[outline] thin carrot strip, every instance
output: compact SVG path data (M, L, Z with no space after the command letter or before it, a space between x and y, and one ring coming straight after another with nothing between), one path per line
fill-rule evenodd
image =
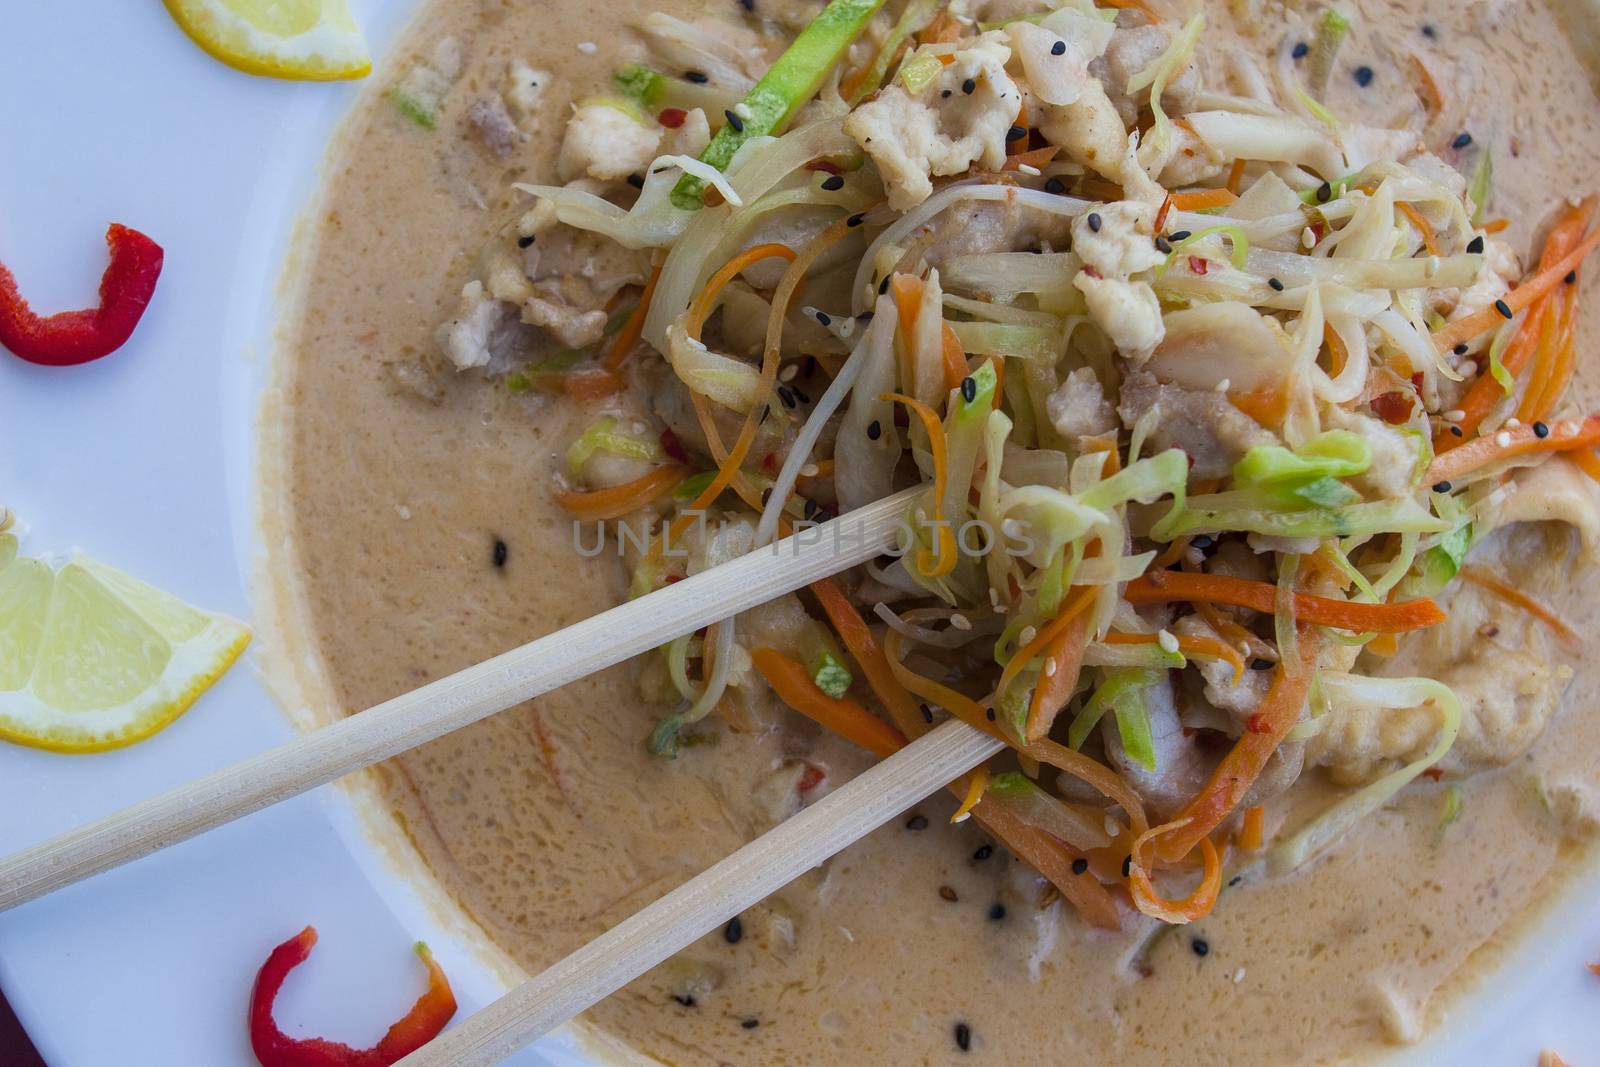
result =
M684 477L684 470L675 464L656 468L640 478L620 485L589 491L561 491L556 494L556 501L563 509L585 521L600 521L620 518L645 507L676 487Z
M1031 166L1037 168L1041 168L1052 162L1060 150L1060 146L1048 145L1043 147L1022 152L1008 156L1001 168L1002 172L1018 171L1024 166Z
M993 410L1000 411L1004 400L1004 391L1006 367L1006 357L999 354L992 354L990 359L994 366L996 378L993 401Z
M896 308L898 317L899 335L897 347L900 357L900 381L907 390L915 392L916 356L912 346L915 335L915 328L925 288L923 281L913 275L897 272L891 276L890 289Z
M1141 799L1118 773L1093 758L1046 738L1026 744L1022 751L1043 763L1068 773L1090 785L1123 808L1128 817L1131 830L1138 835L1150 826Z
M948 323L943 323L941 331L944 384L946 390L957 389L968 373L967 359L961 343L954 330Z
M896 392L882 395L879 400L900 402L919 417L929 437L935 473L933 496L933 514L935 551L919 548L916 560L917 569L925 577L941 577L953 571L957 562L957 551L955 533L949 529L942 513L942 503L948 481L948 447L943 425L936 413L926 405L909 396Z
M1403 201L1396 204L1400 211L1417 230L1428 253L1435 256L1441 255L1434 230L1426 218L1412 205Z
M1486 589L1527 612L1547 625L1564 640L1573 645L1581 644L1578 634L1556 614L1520 589L1481 565L1469 564L1460 568L1459 574L1463 578Z
M1047 833L1024 822L995 797L987 796L974 811L974 817L999 839L1020 859L1031 866L1052 883L1091 926L1114 930L1120 928L1121 922L1117 908L1110 894L1098 880L1088 874L1079 874L1072 868L1078 853Z
M1200 211L1228 206L1237 200L1237 196L1226 188L1211 188L1177 192L1171 194L1172 206L1179 210L1190 211Z
M1550 346L1553 352L1550 371L1536 400L1528 406L1526 421L1546 419L1560 401L1576 368L1575 323L1578 314L1576 281L1564 287L1560 296L1551 298L1553 324ZM1529 398L1525 393L1524 404Z
M1515 413L1520 420L1531 423L1539 418L1544 394L1555 375L1555 370L1559 357L1557 350L1560 331L1563 302L1557 294L1540 301L1539 310L1543 311L1540 320L1536 343L1536 353L1525 391Z
M615 372L620 369L639 342L662 269L662 264L658 262L653 266L639 300L608 348L601 362L606 370Z
M1123 594L1132 605L1177 601L1207 601L1247 608L1266 614L1273 614L1277 589L1270 583L1214 574L1163 571L1149 572L1129 583ZM1447 617L1434 601L1426 598L1389 604L1347 602L1304 593L1294 593L1295 614L1299 621L1358 632L1403 632L1433 626Z
M783 258L792 263L799 256L795 250L781 243L769 242L752 246L737 254L712 275L691 306L687 326L689 335L698 341L718 295L738 274L752 265L770 258Z
M1080 613L1050 642L1045 651L1045 667L1034 688L1024 731L1025 738L1031 742L1047 736L1056 718L1073 695L1079 678L1088 641L1089 620L1086 613Z
M1170 823L1149 829L1135 841L1128 866L1130 895L1140 911L1169 924L1180 925L1195 921L1209 914L1220 894L1222 869L1218 852L1208 836L1199 837L1204 866L1201 881L1187 897L1177 900L1164 899L1155 890L1148 869L1140 860L1143 850L1164 834L1181 831L1190 820L1178 819Z
M1553 290L1569 271L1576 270L1600 242L1600 228L1586 236L1570 253L1550 267L1543 269L1506 294L1497 304L1502 305L1513 315ZM1433 342L1440 352L1447 351L1460 342L1469 341L1489 331L1505 318L1497 306L1493 305L1454 321L1432 335Z
M1568 456L1576 464L1587 474L1596 481L1600 481L1600 456L1590 450L1576 450Z
M907 744L905 736L892 725L872 714L853 700L831 697L816 686L803 665L774 649L764 647L751 650L751 659L756 668L785 704L883 760Z
M1169 830L1156 844L1156 855L1168 862L1178 862L1227 818L1248 792L1283 739L1304 710L1320 646L1316 631L1301 625L1298 642L1301 668L1291 674L1281 662L1275 670L1272 684L1251 719L1251 724L1215 769L1205 785L1173 818L1183 826Z
M866 677L868 684L900 730L909 737L919 736L926 728L915 699L896 677L882 649L864 619L839 588L832 577L816 581L810 586L839 637Z
M1506 399L1505 390L1491 374L1485 373L1474 381L1459 405L1464 415L1455 425L1461 429L1463 436L1458 436L1448 431L1442 431L1434 438L1435 453L1447 452L1464 443L1466 438L1476 433L1483 419ZM1548 310L1548 303L1541 301L1533 306L1502 353L1501 364L1513 378L1519 374L1537 348L1542 321Z
M1501 232L1505 230L1509 227L1509 219L1505 218L1498 218L1487 221L1482 227L1483 231L1487 234L1493 235Z
M1256 805L1244 810L1242 824L1237 840L1240 848L1249 851L1259 850L1264 845L1264 806Z
M593 400L613 395L621 391L627 384L620 374L607 369L590 368L565 372L557 376L562 394L577 400Z
M1179 650L1188 656L1218 659L1229 663L1234 669L1234 684L1238 684L1245 672L1245 662L1239 651L1222 641L1198 635L1175 635ZM1109 631L1102 640L1107 644L1141 644L1158 643L1159 634Z
M964 31L961 23L946 10L942 9L916 37L919 44L938 44L951 43L960 39Z
M1227 191L1237 197L1241 189L1245 169L1248 161L1242 157L1235 160L1230 169L1225 185Z
M954 825L965 820L971 813L973 808L981 801L987 788L990 776L987 763L979 767L968 779L962 802L949 821Z
M996 689L997 699L1001 698L1008 690L1011 683L1028 664L1063 633L1075 617L1085 611L1099 592L1095 587L1082 587L1063 606L1055 619L1041 629L1007 662Z
M1490 464L1510 459L1520 455L1543 452L1550 453L1600 446L1600 415L1591 415L1581 419L1564 420L1547 427L1542 424L1519 426L1513 429L1503 429L1491 436L1481 436L1446 453L1436 457L1425 475L1425 484L1435 484L1441 481L1452 481ZM1538 428L1546 429L1546 436L1539 436Z

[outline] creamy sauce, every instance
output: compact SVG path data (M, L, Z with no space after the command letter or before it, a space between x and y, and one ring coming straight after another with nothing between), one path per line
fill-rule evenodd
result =
M1600 746L1592 670L1581 672L1561 714L1527 758L1468 784L1463 818L1440 832L1441 787L1420 785L1352 834L1334 854L1290 879L1230 887L1210 918L1151 942L1088 932L1056 905L1039 910L1035 884L971 825L951 827L944 797L908 813L743 917L738 943L719 931L590 1012L591 1024L633 1050L671 1063L1060 1062L1067 1053L1131 1067L1179 1062L1308 1063L1357 1058L1440 1023L1450 997L1497 954L1577 858L1529 782L1590 782ZM297 627L343 712L358 710L597 612L623 597L626 575L616 558L583 559L550 495L562 448L591 415L463 375L430 404L397 387L385 368L430 347L481 245L513 209L510 181L549 177L568 103L600 88L629 45L635 6L558 0L536 5L428 2L408 44L420 55L445 34L461 41L466 65L434 133L406 123L376 85L343 132L305 262L306 305L283 366L284 524L293 542L278 575L304 589ZM380 791L434 877L495 943L530 972L547 965L764 830L760 790L794 756L828 768L836 783L866 766L866 757L792 716L766 734L709 729L716 743L687 748L675 763L647 756L641 743L659 710L639 701L633 669L624 666L524 705L391 761L375 771ZM1357 31L1341 55L1331 103L1339 114L1381 123L1402 82L1406 50L1451 57L1471 98L1465 128L1517 146L1499 155L1493 214L1512 217L1514 243L1524 253L1557 195L1594 188L1600 163L1594 92L1556 17L1543 6L1360 1ZM504 164L466 131L464 112L477 96L497 90L513 57L552 72L541 129ZM1520 567L1518 578L1554 598L1564 580L1548 567ZM651 3L679 13L731 14L733 2ZM1490 608L1510 639L1530 624L1514 610ZM1252 47L1265 52L1280 34L1274 5ZM1370 88L1355 86L1351 71L1365 62L1377 72ZM972 1049L963 1056L953 1035L967 1025ZM1308 806L1328 798L1313 785L1300 794ZM1492 34L1479 21L1508 6ZM1592 372L1581 399L1598 399Z

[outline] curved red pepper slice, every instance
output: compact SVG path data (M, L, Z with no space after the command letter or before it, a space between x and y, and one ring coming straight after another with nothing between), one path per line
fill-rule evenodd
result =
M70 366L89 362L110 354L126 342L142 316L152 296L163 265L164 250L144 234L118 224L109 225L106 236L111 258L100 285L100 307L40 317L19 294L13 273L0 264L0 345L30 363L53 366Z
M415 949L428 969L429 987L404 1017L391 1026L379 1043L370 1049L358 1049L321 1038L294 1039L280 1031L273 1017L273 1003L288 973L307 958L317 939L315 928L309 926L274 949L258 973L251 997L249 1024L252 1049L262 1067L388 1067L437 1036L453 1016L457 1007L449 982L425 945L419 942Z

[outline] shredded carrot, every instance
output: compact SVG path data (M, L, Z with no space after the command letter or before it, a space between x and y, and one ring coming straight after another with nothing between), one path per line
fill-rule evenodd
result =
M617 372L638 345L662 269L662 262L654 264L638 302L612 341L601 361L607 371Z
M1128 602L1135 605L1175 601L1207 601L1247 608L1266 614L1274 614L1277 587L1271 583L1215 574L1157 571L1148 573L1130 582L1123 593ZM1358 632L1404 632L1436 625L1447 617L1433 600L1424 598L1391 604L1349 602L1303 593L1294 593L1294 608L1298 621Z
M1004 399L1004 391L1006 368L1006 358L998 353L990 356L990 361L994 365L996 378L994 390L992 409L997 411L1001 410Z
M886 758L906 744L906 737L892 725L872 714L855 701L830 696L818 688L802 664L771 648L762 647L751 650L752 663L785 704L880 758Z
M1218 852L1208 836L1201 834L1199 840L1204 864L1202 878L1189 896L1175 901L1162 898L1155 889L1143 857L1146 849L1164 835L1179 833L1192 825L1192 818L1180 818L1169 823L1149 829L1135 840L1128 865L1130 895L1140 911L1169 924L1182 925L1199 919L1209 914L1220 893L1222 868Z
M949 821L953 824L963 822L971 814L972 810L982 799L987 788L990 776L987 764L981 766L969 777L962 802Z
M1067 773L1083 781L1123 808L1128 817L1130 827L1135 834L1141 833L1150 826L1141 799L1120 775L1099 761L1047 738L1028 743L1022 750L1025 754Z
M1072 865L1078 854L1049 834L1024 822L995 797L989 795L974 811L974 817L1008 847L1018 858L1032 866L1052 884L1078 911L1087 923L1098 928L1114 930L1120 928L1121 922L1117 907L1110 894L1096 878L1076 873Z
M1031 697L1024 732L1027 741L1037 741L1047 736L1056 718L1072 697L1080 675L1089 635L1089 617L1081 611L1045 648L1045 666L1038 679Z
M1572 285L1564 285L1559 295L1547 298L1551 310L1546 322L1547 334L1541 333L1541 345L1547 344L1551 354L1548 374L1532 376L1517 417L1525 421L1546 419L1561 400L1576 367L1575 324L1578 315L1576 279Z
M1562 420L1547 427L1547 435L1541 438L1533 425L1521 425L1513 429L1503 429L1491 436L1481 436L1435 458L1424 478L1426 484L1435 484L1441 481L1452 481L1485 466L1526 454L1544 452L1550 453L1592 448L1600 444L1600 415L1591 415L1580 419Z
M1196 635L1175 635L1179 648L1186 656L1222 660L1234 667L1234 685L1238 684L1243 678L1246 667L1243 657L1238 650L1220 640ZM1158 643L1160 635L1153 633L1139 633L1119 631L1109 631L1102 640L1107 644L1143 644Z
M941 577L948 574L955 568L957 561L956 536L945 521L942 511L942 502L948 482L948 450L944 427L937 414L932 409L913 398L900 393L890 393L882 395L879 400L902 403L920 419L929 437L935 473L933 492L933 531L935 550L919 548L916 560L917 569L925 577Z
M904 636L892 628L883 634L883 647L888 665L898 681L905 689L929 704L941 707L970 725L1001 740L1008 740L976 700L912 670L902 662Z
M1551 266L1526 279L1515 289L1510 291L1498 302L1513 314L1525 308L1554 289L1570 271L1576 270L1600 242L1600 228L1586 237L1568 254ZM1433 334L1433 340L1439 351L1447 351L1460 342L1469 341L1491 330L1505 319L1495 304L1457 320Z
M1146 0L1103 0L1104 6L1124 10L1129 9L1138 11L1153 23L1161 22L1161 17Z
M1366 651L1376 656L1389 659L1398 653L1398 636L1393 633L1376 634L1365 646Z
M1569 458L1594 480L1600 483L1600 456L1591 450L1577 450L1569 454Z
M1440 252L1435 233L1431 225L1426 218L1410 204L1402 201L1395 204L1398 208L1418 231L1425 249L1431 255L1438 256Z
M1491 374L1485 373L1474 381L1459 405L1464 416L1455 424L1461 429L1463 436L1459 437L1447 430L1439 432L1433 441L1436 454L1451 450L1465 442L1466 437L1476 433L1483 419L1505 399L1505 390ZM1549 306L1542 301L1533 306L1502 353L1502 365L1514 378L1536 351L1543 321Z
M787 245L769 242L754 245L738 253L713 274L691 305L687 325L689 335L698 340L706 322L710 315L716 299L733 278L753 264L772 258L783 258L792 263L799 254Z
M563 509L585 521L601 521L621 518L649 505L677 486L684 478L684 470L675 464L656 468L640 478L615 486L589 491L561 491L556 494L556 501Z
M620 375L610 370L599 368L585 368L565 372L557 375L561 391L564 395L577 400L593 400L613 395L625 388L626 382Z
M1444 107L1444 98L1437 82L1421 57L1415 53L1409 53L1409 57L1422 85L1422 94L1425 105L1434 115L1440 113Z
M1155 218L1153 226L1156 233L1164 233L1167 218L1173 206L1172 194L1168 192L1164 196Z
M913 345L916 334L915 329L925 288L923 281L914 275L897 272L891 276L890 289L897 311L899 331L897 348L900 356L900 381L906 389L915 392L917 361Z
M1060 150L1059 146L1048 145L1040 148L1024 151L1007 157L1001 168L1002 172L1016 171L1025 166L1031 166L1035 168L1042 168L1054 160Z
M1478 585L1522 609L1546 624L1564 640L1575 646L1581 643L1577 633L1556 614L1510 582L1502 578L1483 566L1475 564L1469 564L1461 567L1459 573L1461 577Z
M1252 717L1252 728L1244 732L1201 789L1173 818L1185 824L1169 831L1156 846L1157 855L1168 863L1180 860L1222 823L1244 798L1289 730L1299 719L1305 707L1320 645L1316 632L1305 625L1299 626L1298 645L1301 669L1291 674L1281 662L1275 669L1272 684Z
M1282 425L1287 413L1289 395L1287 390L1272 385L1261 389L1250 391L1232 391L1226 394L1230 403L1241 412L1265 427L1276 427Z
M1497 218L1488 221L1482 226L1482 230L1487 234L1492 235L1497 234L1507 229L1510 224L1508 218Z
M1242 157L1235 160L1230 169L1225 186L1227 191L1237 197L1240 191L1245 170L1248 161Z
M1264 806L1257 805L1245 809L1241 828L1237 840L1240 848L1249 851L1259 850L1264 845Z
M860 667L869 685L899 729L909 737L919 736L926 728L913 697L895 676L883 651L864 619L839 588L832 577L821 579L810 586L842 642Z
M1151 562L1150 569L1157 570L1163 570L1175 563L1182 557L1189 547L1192 538L1186 536L1175 539Z
M1006 664L996 688L997 700L1002 699L1017 676L1033 659L1039 655L1063 633L1077 616L1087 610L1099 592L1096 587L1082 587L1064 603L1058 615L1048 624L1042 628L1014 654Z
M1209 188L1183 191L1170 194L1173 207L1185 211L1200 211L1229 206L1237 199L1237 195L1226 188Z
M947 323L943 323L941 331L942 353L944 384L946 390L958 389L968 373L968 363L961 343L953 328Z

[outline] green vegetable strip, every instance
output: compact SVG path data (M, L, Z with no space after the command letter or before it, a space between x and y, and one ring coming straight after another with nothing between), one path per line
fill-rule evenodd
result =
M741 106L746 115L721 127L699 159L718 170L725 169L739 148L752 138L779 133L796 111L818 91L824 79L884 0L832 0L804 29L747 95ZM671 201L681 209L694 210L702 206L703 181L686 174L673 189Z
M1473 200L1474 209L1471 221L1475 227L1481 224L1491 192L1494 166L1493 151L1490 145L1485 144L1480 151L1480 155L1467 191Z
M852 683L852 674L832 653L824 652L818 658L812 669L813 682L819 689L832 698L841 699L846 695Z
M1318 32L1309 57L1309 73L1308 80L1312 93L1320 97L1326 89L1337 54L1351 27L1351 18L1336 8L1330 8L1324 15L1318 27Z
M888 71L889 64L902 43L929 24L943 5L944 0L912 0L883 43L870 68L858 87L847 102L853 106L879 87ZM934 69L933 74L937 77L938 70Z

